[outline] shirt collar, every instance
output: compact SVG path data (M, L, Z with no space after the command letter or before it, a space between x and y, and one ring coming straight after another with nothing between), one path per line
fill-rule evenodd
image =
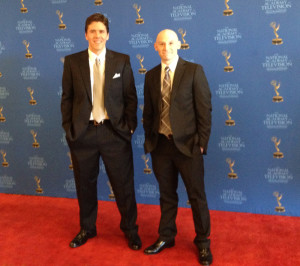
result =
M98 55L97 55L94 53L89 49L88 50L89 58L93 63L96 59L96 58L102 62L106 61L105 60L106 52L106 47L105 47L102 52Z
M179 59L179 58L178 54L177 56L172 62L169 66L170 70L170 71L174 73ZM164 70L167 65L161 62L162 70Z

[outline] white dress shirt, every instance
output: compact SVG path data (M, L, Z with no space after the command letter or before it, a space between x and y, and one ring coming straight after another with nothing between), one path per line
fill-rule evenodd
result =
M176 68L178 62L179 56L177 56L170 65L167 66L170 68L169 74L170 76L171 86L171 91L172 89L173 81ZM165 68L167 65L161 62L161 91L163 87L163 82L165 74Z

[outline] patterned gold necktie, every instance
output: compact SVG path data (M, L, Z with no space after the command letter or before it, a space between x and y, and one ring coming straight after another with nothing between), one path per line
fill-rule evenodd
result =
M93 75L94 79L93 90L93 107L92 112L94 120L99 123L101 121L105 118L104 98L104 93L101 84L102 75L100 69L100 62L101 61L96 58L95 63L93 67Z
M160 132L168 137L172 133L171 129L169 112L170 110L170 98L171 86L170 73L169 75L170 68L167 66L165 69L165 75L163 80L162 97L162 102L161 119Z

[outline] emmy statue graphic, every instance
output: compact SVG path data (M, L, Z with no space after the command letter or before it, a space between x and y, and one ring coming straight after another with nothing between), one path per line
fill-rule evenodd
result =
M110 190L109 199L114 200L115 200L115 196L111 185L109 181L107 181L107 184Z
M229 173L228 174L228 178L231 179L237 179L238 177L236 173L234 173L233 167L235 163L235 161L231 161L231 159L229 158L227 158L226 161L228 164L231 172Z
M95 0L94 3L96 6L99 6L103 5L103 1L101 0Z
M56 13L58 16L60 21L59 28L60 29L62 30L66 29L66 25L64 24L62 20L63 14L63 12L61 12L58 10L57 9Z
M277 137L272 137L271 141L272 139L273 143L274 141L275 147L277 151L273 153L273 157L279 159L284 157L283 153L281 152L280 151L278 147L280 145L281 141L281 140L280 138L277 142Z
M227 64L228 65L224 67L224 71L226 72L230 72L234 71L234 70L233 66L230 65L229 60L231 56L231 53L228 54L227 51L223 51L222 54L225 58L225 60Z
M144 104L140 104L139 107L139 108L143 113L144 108Z
M37 187L36 190L37 193L42 194L43 192L43 190L40 186L40 181L41 181L36 175L34 178L36 182Z
M179 48L184 50L189 49L189 44L187 44L185 39L184 38L186 35L186 31L184 31L181 27L178 31L181 35L181 36L183 43L181 43L181 48Z
M144 67L142 63L144 61L144 57L140 57L142 56L140 54L136 54L138 55L136 56L139 61L141 68L139 70L140 75L141 74L145 74L147 71Z
M20 11L21 9L21 13L27 13L28 11L28 9L24 6L23 1L25 0L21 0L22 9L21 7Z
M73 170L73 166L71 154L69 151L67 154L70 160L70 162L69 169L72 170Z
M279 31L280 25L279 23L276 27L276 22L271 22L270 25L274 30L274 35L275 33L276 38L272 40L272 44L276 45L280 45L284 42L283 41L280 37L279 39L279 35L277 33L278 29Z
M144 22L144 21L141 17L139 13L141 9L141 6L139 6L139 8L137 4L135 4L134 3L133 8L136 9L136 14L137 12L138 19L136 19L136 24L143 24Z
M230 110L228 105L225 105L224 108L224 110L226 110L228 118L229 119L225 121L225 124L228 126L233 126L235 125L235 121L233 120L232 119L230 115L231 111L232 113L232 108L230 108Z
M32 54L30 53L28 48L30 43L25 40L23 40L23 44L25 45L27 52L25 56L27 59L31 59L32 58Z
M30 94L31 100L29 101L30 105L36 105L37 103L35 99L33 97L34 90L29 87L27 89Z
M275 191L273 194L276 198L278 204L279 205L275 207L275 211L278 212L285 212L285 207L283 207L280 201L282 199L282 195L283 194L279 195L279 192Z
M281 84L279 82L277 85L277 81L273 80L272 82L271 80L271 85L273 85L276 95L276 96L273 97L273 102L281 102L283 101L283 97L279 95L278 90L279 89Z
M231 10L228 4L229 0L225 0L225 2L226 10L223 11L223 15L225 16L229 16L233 15L233 10Z
M9 164L6 160L6 152L3 150L0 151L0 152L2 155L3 160L2 165L4 167L8 167L9 165Z
M149 167L147 163L148 163L149 159L146 155L142 155L142 159L144 160L146 168L144 168L144 173L147 174L151 174L152 172L152 171Z
M0 107L0 122L5 122L6 120L6 119L3 115L2 110L3 112L3 107Z
M41 145L37 142L36 138L37 134L38 133L33 130L32 130L30 131L33 137L34 141L32 145L34 148L39 148L40 146Z
M2 73L0 71L0 79L2 77Z
M144 104L140 104L139 107L139 108L143 113L144 108ZM143 117L141 120L141 121L143 125Z

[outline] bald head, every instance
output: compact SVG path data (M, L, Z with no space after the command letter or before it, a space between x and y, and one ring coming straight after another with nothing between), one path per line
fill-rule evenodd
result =
M180 49L180 42L177 35L174 31L169 29L165 29L160 32L157 36L156 41L154 45L155 50L156 50L161 58L162 62L167 65L169 65L173 60L177 58L178 53L178 49Z
M167 38L169 39L176 40L178 41L178 37L176 33L175 32L175 31L169 29L166 29L162 30L162 31L158 33L156 40L156 42L159 40Z

